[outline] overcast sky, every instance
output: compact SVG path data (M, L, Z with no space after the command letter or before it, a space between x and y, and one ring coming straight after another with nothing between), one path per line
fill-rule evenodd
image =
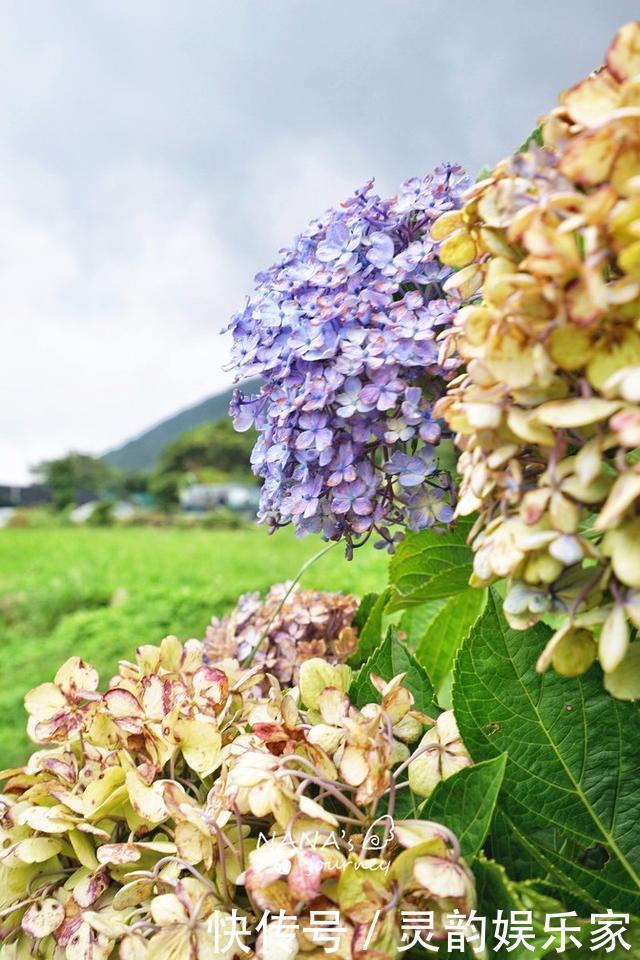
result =
M615 29L638 12L632 0L285 0L0 0L0 310L3 349L0 383L0 482L25 482L30 464L72 449L100 453L230 383L222 369L228 345L218 332L251 288L253 275L311 218L375 175L381 192L392 194L403 177L424 173L444 159L462 162L470 172L497 160L519 144L560 91L597 65Z

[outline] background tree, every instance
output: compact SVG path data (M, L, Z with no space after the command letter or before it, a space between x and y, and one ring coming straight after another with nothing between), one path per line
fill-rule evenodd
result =
M143 494L147 492L149 488L150 475L147 471L139 470L124 472L122 478L122 488L124 493L128 495L135 494Z
M164 473L171 472L185 473L197 471L207 468L213 468L222 473L236 476L241 475L247 478L251 477L250 456L256 437L255 432L237 433L228 417L202 425L187 431L167 446L160 456L156 472Z
M33 467L33 473L37 479L51 490L53 501L57 509L63 509L77 502L82 493L100 495L119 492L122 485L122 475L103 461L90 455L77 452L71 452L63 457L43 462Z
M165 509L178 502L180 487L190 479L206 482L222 482L231 478L247 482L254 482L250 461L250 456L256 437L255 432L237 433L228 417L202 425L187 431L165 448L149 481L149 489L156 498L159 505Z
M149 491L153 496L158 506L162 510L169 510L178 503L180 486L182 479L182 475L173 471L160 472L158 471L151 475L149 483Z

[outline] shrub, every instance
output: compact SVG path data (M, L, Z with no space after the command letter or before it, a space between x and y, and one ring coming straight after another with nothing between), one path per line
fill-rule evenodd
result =
M95 505L87 521L90 526L106 527L112 525L114 521L113 513L114 505L113 501L106 498L95 503Z

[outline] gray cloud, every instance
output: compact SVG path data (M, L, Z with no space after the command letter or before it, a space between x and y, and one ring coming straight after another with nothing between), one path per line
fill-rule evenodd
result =
M217 333L250 288L252 276L303 223L374 174L383 192L392 192L403 177L425 171L444 159L460 160L470 171L500 158L518 144L562 90L597 65L614 30L638 10L628 1L540 0L534 5L504 0L205 0L109 0L7 0L1 4L0 71L3 99L0 108L0 302L4 345L0 397L0 480L23 481L29 464L72 447L100 451L176 409L225 385L226 343Z

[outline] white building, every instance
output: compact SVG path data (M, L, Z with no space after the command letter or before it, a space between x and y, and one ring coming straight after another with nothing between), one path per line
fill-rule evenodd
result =
M253 512L257 510L259 499L259 489L252 485L233 482L227 483L193 484L184 489L180 494L180 504L184 510L193 511L207 511L219 506L225 506L232 510L240 511Z

